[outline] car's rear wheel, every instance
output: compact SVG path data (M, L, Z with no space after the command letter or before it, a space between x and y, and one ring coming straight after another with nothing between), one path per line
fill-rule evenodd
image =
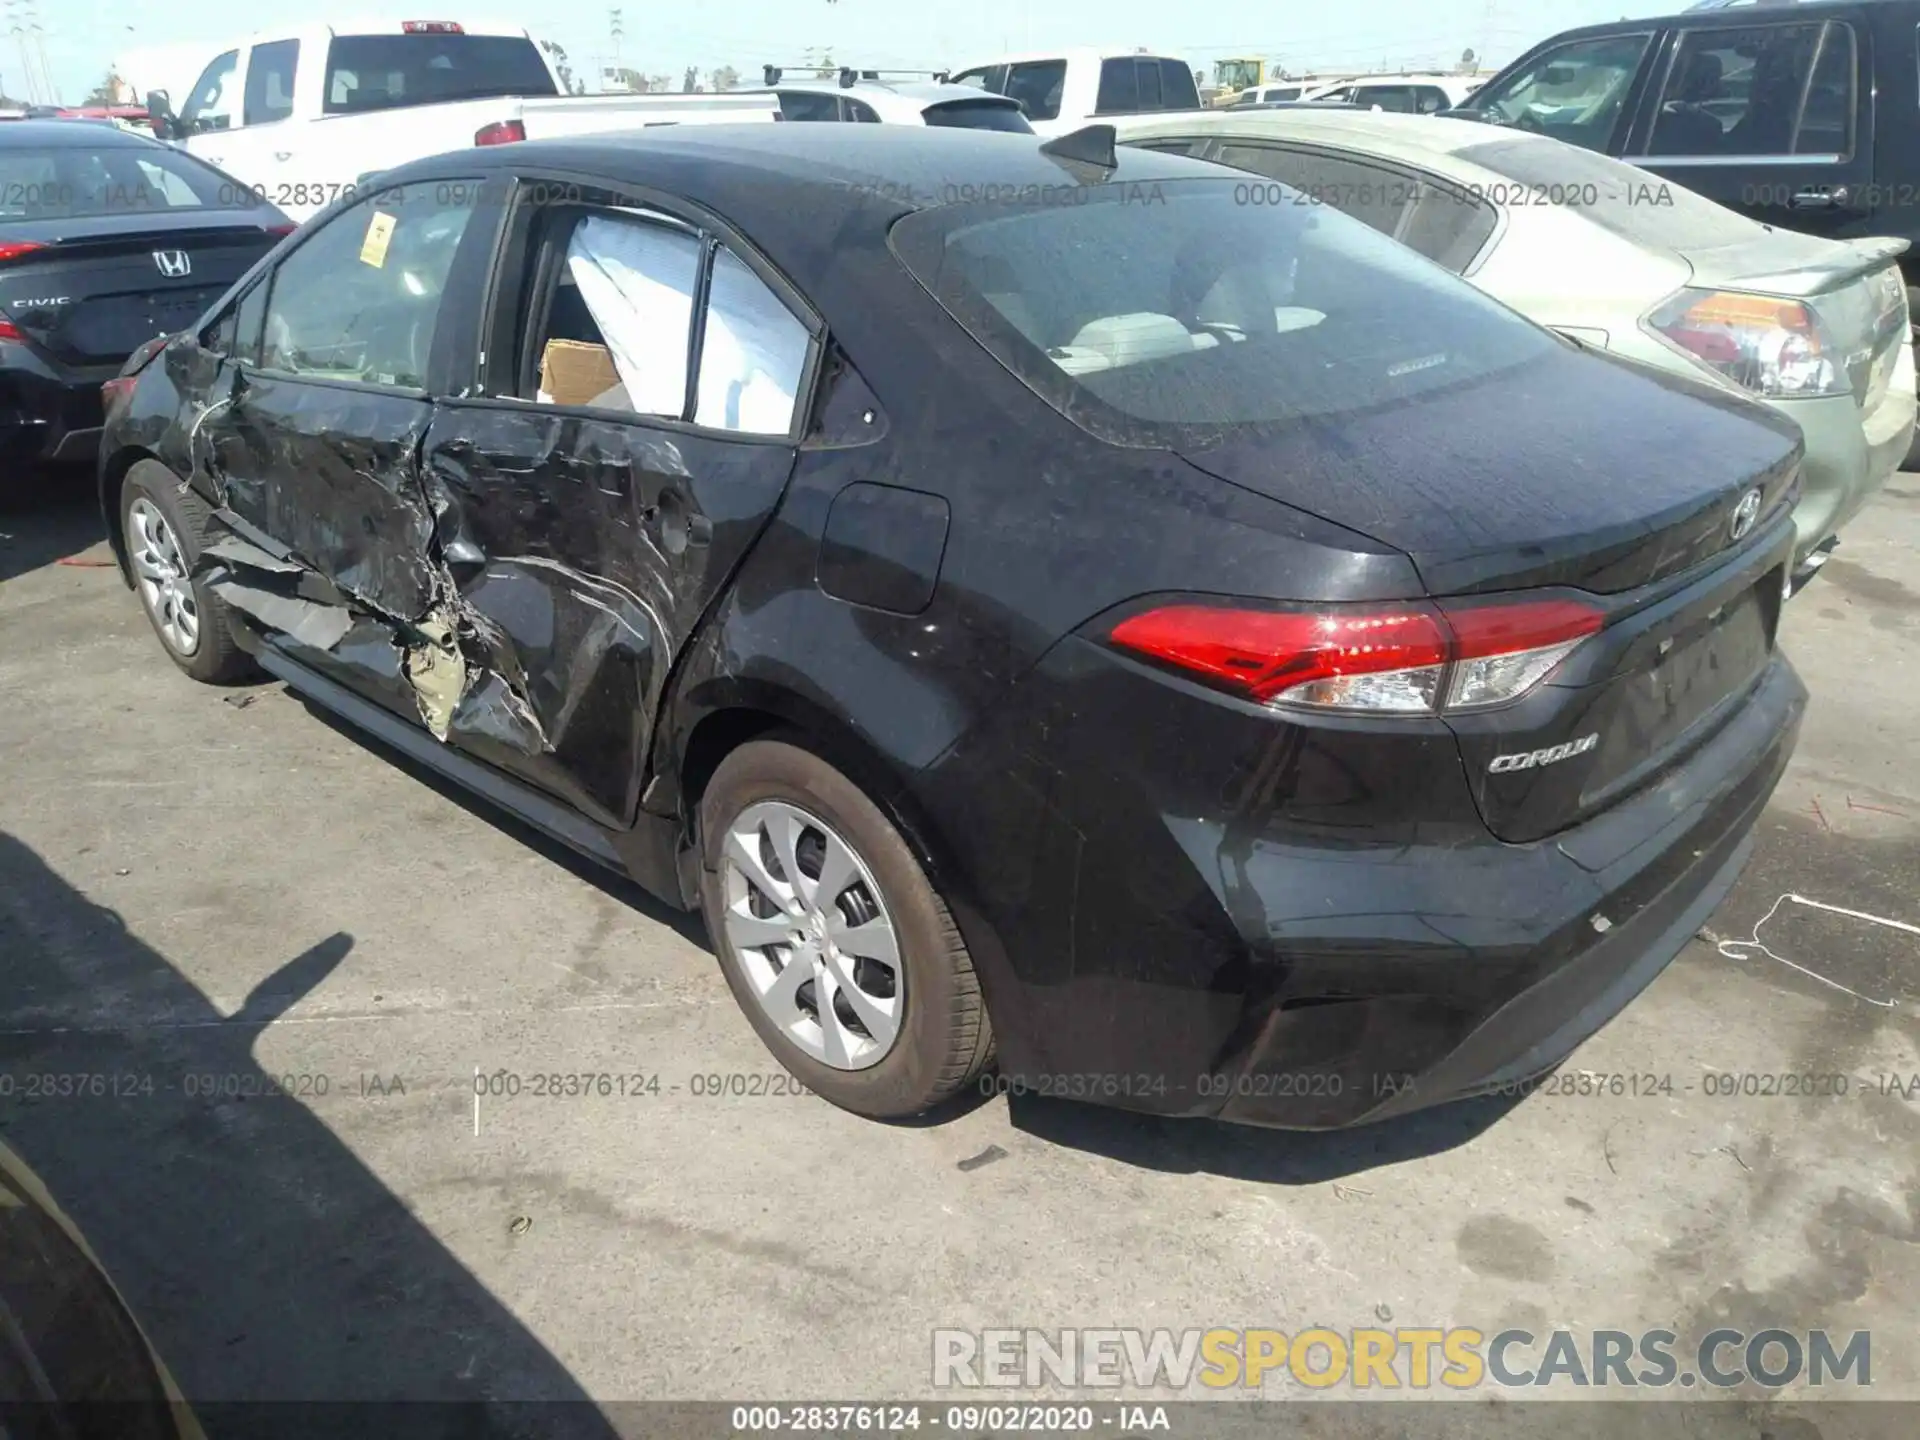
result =
M169 469L155 461L141 461L128 473L121 495L122 528L137 593L148 618L168 655L186 674L206 683L227 683L252 677L256 672L250 657L238 647L231 634L229 608L193 572L211 520L211 511L196 494L182 486Z
M735 749L716 770L701 802L703 902L707 925L729 985L759 1035L786 1068L815 1092L848 1110L875 1118L901 1118L929 1110L973 1082L992 1057L992 1032L970 957L952 917L899 832L851 780L811 752L783 741L761 739Z

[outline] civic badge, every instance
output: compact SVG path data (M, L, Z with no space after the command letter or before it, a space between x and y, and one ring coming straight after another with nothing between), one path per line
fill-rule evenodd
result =
M1757 487L1749 490L1740 498L1733 510L1730 521L1730 535L1732 540L1737 542L1750 533L1760 514L1762 503L1762 490Z

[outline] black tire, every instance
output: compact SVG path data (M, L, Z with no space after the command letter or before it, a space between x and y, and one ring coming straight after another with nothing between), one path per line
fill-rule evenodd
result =
M712 777L700 805L703 911L715 951L734 997L766 1045L785 1068L811 1090L846 1110L878 1120L919 1115L964 1090L993 1059L992 1029L971 959L953 918L900 833L850 778L794 742L762 738L742 745L726 757ZM749 806L764 801L785 801L831 825L864 862L881 892L879 899L893 923L906 988L900 1032L885 1057L865 1069L843 1071L812 1057L779 1028L752 988L723 922L722 853L728 828Z
M166 654L190 677L207 684L229 684L257 679L261 674L251 657L234 642L231 609L196 576L190 581L194 607L200 622L194 648L185 653L170 639L140 587L136 573L136 596ZM212 529L211 508L160 462L145 459L133 465L124 482L120 500L120 521L131 555L137 542L132 514L136 501L145 499L161 512L191 572Z

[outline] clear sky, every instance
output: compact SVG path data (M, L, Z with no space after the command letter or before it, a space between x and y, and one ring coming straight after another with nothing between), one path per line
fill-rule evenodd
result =
M1003 50L1078 44L1146 46L1181 55L1201 69L1228 55L1258 56L1295 69L1452 64L1468 46L1496 66L1540 38L1574 25L1685 8L1679 0L1356 0L1349 4L1278 4L1268 0L1206 0L1186 5L1147 0L720 0L669 6L624 4L620 63L650 74L732 65L750 82L764 63L798 62L811 48L829 48L835 61L873 67L933 67L972 63ZM24 99L22 59L12 28L37 9L50 69L63 101L74 103L101 78L114 56L130 49L187 41L221 41L263 24L291 25L377 14L398 19L512 18L566 48L580 75L612 57L608 4L589 0L549 0L522 9L396 0L398 11L367 0L283 0L267 5L235 5L226 0L0 0L0 91Z

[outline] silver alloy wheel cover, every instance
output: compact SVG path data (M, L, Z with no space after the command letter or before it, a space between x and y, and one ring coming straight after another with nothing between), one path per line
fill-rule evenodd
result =
M128 550L142 600L165 644L180 657L190 657L196 652L200 635L200 619L186 562L172 528L159 508L144 496L135 499L129 510Z
M858 1072L881 1062L899 1037L906 1001L906 977L896 931L880 887L862 857L826 822L784 801L761 801L747 807L727 825L722 853L723 921L727 939L762 1009L794 1044L815 1060L834 1069ZM884 967L892 976L893 995L879 996L857 984L855 961L863 959ZM810 879L797 861L797 847L810 829L826 842L819 875ZM851 924L837 903L854 886L863 886L875 913L862 924ZM841 994L869 1033L864 1036L844 1024L833 1002ZM785 881L761 862L760 835L768 838ZM752 914L750 896L756 891L777 910L770 918ZM799 991L812 980L815 1013L801 1006Z

